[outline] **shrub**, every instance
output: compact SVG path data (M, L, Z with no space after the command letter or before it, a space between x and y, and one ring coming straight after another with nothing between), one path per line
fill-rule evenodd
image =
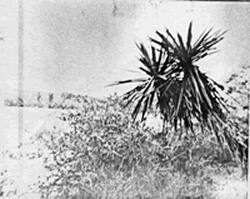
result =
M169 132L168 136L172 136L172 139L167 138L163 143L164 135L160 132L156 132L153 128L149 128L144 124L135 123L131 122L130 113L129 109L124 107L123 102L115 95L103 100L98 100L85 97L81 99L83 104L82 109L78 110L69 110L60 115L59 119L63 122L61 127L57 126L51 131L44 131L39 134L37 138L41 145L48 153L44 158L44 165L48 172L48 176L40 182L39 187L42 197L59 198L94 198L98 196L100 198L122 198L126 195L132 198L145 198L148 194L152 198L160 198L160 194L168 192L168 196L173 195L180 197L176 192L170 194L169 190L174 183L180 182L178 190L188 189L179 194L185 195L189 192L187 190L196 189L193 195L196 195L197 190L205 190L204 186L210 183L210 179L206 173L206 169L224 163L219 161L222 156L230 161L230 157L224 156L218 143L216 143L215 139L209 132L203 133L199 133L198 129L195 137L190 136L180 140L174 133ZM160 192L156 197L156 192Z

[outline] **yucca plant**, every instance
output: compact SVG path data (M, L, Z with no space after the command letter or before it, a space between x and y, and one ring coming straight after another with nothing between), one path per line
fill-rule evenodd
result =
M129 104L134 103L132 117L134 120L140 116L141 121L144 121L149 111L152 107L157 107L165 122L176 129L180 127L188 132L194 131L194 125L199 124L202 128L207 127L215 132L219 142L226 141L224 134L231 136L228 132L219 134L219 127L224 127L226 120L226 113L227 109L224 100L221 96L219 91L224 89L223 86L217 83L200 70L196 62L216 52L215 45L223 39L226 32L219 31L213 32L213 29L205 30L198 38L195 42L192 42L193 38L192 29L192 22L190 22L188 29L186 42L178 32L176 39L167 28L165 35L157 31L156 32L160 39L159 40L150 38L151 44L151 52L149 52L143 44L136 44L141 53L139 60L143 65L139 68L143 72L148 76L145 78L132 79L116 82L111 85L118 85L128 83L140 83L136 87L124 94L122 97Z

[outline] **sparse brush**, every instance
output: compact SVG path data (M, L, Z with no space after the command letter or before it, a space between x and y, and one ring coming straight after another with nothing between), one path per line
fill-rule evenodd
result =
M122 104L117 97L111 97L107 100L97 101L89 101L87 106L81 110L72 110L60 116L64 128L56 128L51 131L42 132L38 137L42 144L42 147L48 151L50 155L44 158L44 165L49 172L48 178L39 184L40 191L45 198L46 194L49 198L83 198L114 199L121 198L132 199L136 198L159 199L173 199L189 197L208 196L212 188L212 180L209 176L216 171L213 168L221 164L219 160L224 154L215 139L211 133L198 133L195 141L187 138L180 141L174 133L171 142L166 143L157 137L155 131L140 124L130 122L130 112L122 106Z

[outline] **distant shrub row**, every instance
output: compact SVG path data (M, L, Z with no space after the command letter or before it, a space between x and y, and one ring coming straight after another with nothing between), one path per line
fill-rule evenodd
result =
M56 94L52 93L31 92L24 92L21 97L17 95L19 94L14 94L7 96L4 102L5 106L14 107L32 107L43 108L62 109L77 109L81 108L84 104L86 104L89 99L89 97L80 95L76 95L69 93Z

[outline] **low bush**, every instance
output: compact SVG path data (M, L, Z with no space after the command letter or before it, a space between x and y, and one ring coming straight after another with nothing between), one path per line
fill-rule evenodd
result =
M105 198L109 199L116 198L168 198L209 197L212 187L212 182L211 173L213 173L227 163L231 163L230 167L235 167L239 165L234 161L230 155L222 151L212 134L208 132L199 133L198 128L196 135L187 136L181 139L175 132L169 132L165 134L158 132L153 128L149 128L146 124L142 124L135 122L131 122L129 109L124 106L117 96L112 96L104 100L95 100L87 97L81 110L70 110L59 116L62 123L62 127L56 127L51 131L44 131L39 134L36 139L40 142L42 148L47 152L44 158L44 166L48 171L48 175L40 181L38 185L42 198Z

